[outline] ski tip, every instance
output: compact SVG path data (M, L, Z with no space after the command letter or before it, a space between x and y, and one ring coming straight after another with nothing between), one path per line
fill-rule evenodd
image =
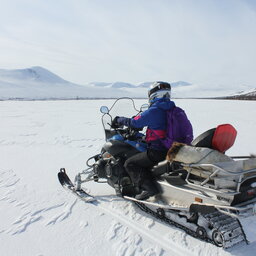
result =
M65 168L60 168L59 174L60 173L66 173L66 172Z
M59 172L58 173L58 179L60 183L62 186L66 185L70 186L74 186L73 184L66 173L65 168L61 168Z
M65 184L63 176L63 174L64 173L60 172L58 174L58 179L61 185L63 186Z

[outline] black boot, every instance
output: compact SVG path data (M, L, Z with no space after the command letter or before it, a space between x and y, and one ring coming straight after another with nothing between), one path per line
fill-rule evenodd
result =
M114 187L116 194L118 197L122 197L122 192L120 186L117 184L115 184Z
M157 188L155 183L154 182L154 181L148 179L144 181L141 187L142 189L141 193L136 195L135 198L135 199L140 200L145 200L152 196L154 196L158 194L159 192L158 188Z

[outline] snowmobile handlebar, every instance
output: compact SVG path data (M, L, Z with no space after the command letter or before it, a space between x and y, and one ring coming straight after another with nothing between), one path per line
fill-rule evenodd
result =
M116 134L118 134L124 138L127 139L135 141L138 140L138 136L137 135L140 130L135 128L129 127L124 127L126 128L121 127L113 129L118 133Z
M108 122L108 124L111 128L112 129L121 136L127 139L136 140L136 135L138 132L144 130L141 128L128 127L124 127L124 125L118 123L117 120L118 116L116 116L112 121L110 125Z

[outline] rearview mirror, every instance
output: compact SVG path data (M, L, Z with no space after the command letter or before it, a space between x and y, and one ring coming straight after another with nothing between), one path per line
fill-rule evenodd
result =
M109 110L107 106L101 106L100 111L100 112L104 114L108 114L109 112Z

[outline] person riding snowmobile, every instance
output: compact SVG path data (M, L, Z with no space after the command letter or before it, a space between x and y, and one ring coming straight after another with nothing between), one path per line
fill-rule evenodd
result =
M147 127L146 133L147 151L139 153L131 157L126 160L124 166L132 181L138 194L134 197L139 200L144 200L159 193L158 189L154 182L153 178L148 170L159 162L165 159L168 150L161 141L166 137L167 119L167 111L175 107L175 103L170 100L171 85L169 83L157 81L153 83L148 93L150 107L148 109L140 114L140 115L133 118L121 117L115 117L112 123L112 127L117 127L123 125L134 128L140 128Z

